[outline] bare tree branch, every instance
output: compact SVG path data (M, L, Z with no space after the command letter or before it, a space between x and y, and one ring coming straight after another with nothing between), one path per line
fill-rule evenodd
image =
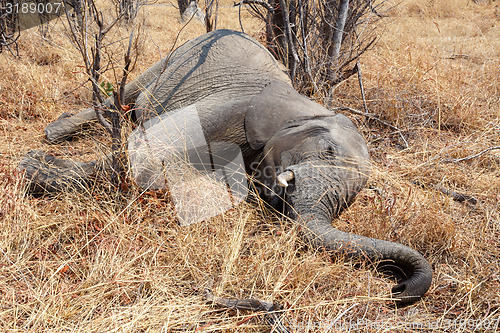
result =
M478 199L468 194L454 191L446 188L440 185L434 185L430 184L426 185L418 181L412 181L412 183L424 189L428 188L429 187L448 196L452 197L453 200L461 203L465 202L469 203L473 205L476 205L479 201Z
M354 114L366 117L370 119L378 122L392 129L400 136L404 143L406 149L409 147L408 143L406 139L403 135L402 133L403 131L397 127L379 118L374 114L370 113L366 113L346 106L339 106L341 107L333 108L333 110L344 110Z
M215 297L209 289L205 289L205 293L204 298L209 302L218 306L226 308L259 312L262 312L267 323L273 328L271 331L281 333L290 333L290 331L282 322L282 313L283 306L279 304L256 299L235 299Z
M274 8L268 3L264 1L260 0L243 0L239 2L234 2L233 4L236 8L236 6L240 6L243 4L248 4L252 5L254 4L259 5L271 12L274 12Z
M219 8L219 0L205 0L206 4L205 17L206 31L209 32L217 29L218 12ZM214 3L215 5L215 11L214 8Z
M443 162L451 162L456 163L470 160L481 156L490 151L500 149L500 146L494 146L483 150L476 154L468 156L463 158L453 159L444 159Z
M359 62L357 62L356 67L358 75L358 81L363 102L364 109L366 113L369 113L366 101L364 89L362 79L361 66L360 68Z
M388 17L388 15L384 15L379 13L373 5L373 0L365 0L368 6L369 7L371 12L378 16L379 18Z
M131 65L131 60L130 55L132 46L133 38L133 30L131 30L128 47L125 56L124 61L125 59L125 66L124 66L122 78L120 83L118 100L119 102L119 106L118 110L122 111L123 109L123 105L125 102L125 90L126 82L128 78L130 63Z
M189 19L181 28L177 34L175 39L168 53L168 57L165 60L162 69L158 75L157 79L153 88L152 91L154 91L157 89L161 75L163 74L167 67L171 56L173 52L173 51L177 45L177 43L182 32L188 25L193 19L196 16L193 14Z

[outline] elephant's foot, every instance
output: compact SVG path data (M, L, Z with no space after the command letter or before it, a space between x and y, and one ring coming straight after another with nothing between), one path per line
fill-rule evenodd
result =
M86 163L76 162L68 160L58 159L51 155L39 150L31 150L22 159L19 164L18 169L25 172L24 177L28 182L28 192L34 194L55 193L53 192L65 191L73 189L81 189L87 187L89 183L91 174L95 173L94 163Z
M78 113L74 115L68 113L64 113L56 120L51 123L45 128L45 132L46 138L49 143L57 143L75 135L77 133L86 125L96 120L95 112L93 108L87 108Z

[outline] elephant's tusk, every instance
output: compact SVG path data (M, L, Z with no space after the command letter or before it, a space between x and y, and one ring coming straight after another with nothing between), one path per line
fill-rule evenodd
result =
M294 175L292 171L285 171L277 176L277 183L282 187L288 187L288 182L294 179Z

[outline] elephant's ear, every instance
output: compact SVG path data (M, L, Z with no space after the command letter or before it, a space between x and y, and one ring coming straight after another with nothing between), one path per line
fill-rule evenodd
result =
M333 113L320 105L299 94L293 87L285 83L274 81L267 86L257 95L251 100L245 118L245 129L247 141L252 149L257 150L261 149L266 143L276 132L287 124L296 120L318 116L331 116Z

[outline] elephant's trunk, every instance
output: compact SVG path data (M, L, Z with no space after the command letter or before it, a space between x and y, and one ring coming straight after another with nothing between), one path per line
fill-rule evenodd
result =
M430 286L432 278L432 269L428 262L419 252L401 244L371 238L340 231L332 227L331 222L353 199L358 190L358 186L353 186L356 182L356 176L346 178L346 173L336 177L329 176L330 181L325 182L325 177L318 177L318 168L313 168L316 175L312 177L308 171L312 168L302 169L297 167L294 171L295 177L295 188L288 197L291 210L290 216L297 221L306 240L312 245L326 248L349 256L367 260L388 269L402 277L402 282L392 288L393 295L403 303L413 302L423 296Z
M298 223L304 228L302 230L305 237L312 245L322 247L354 257L361 258L365 258L372 262L377 263L383 261L388 261L398 269L397 273L402 273L405 279L400 283L392 288L392 294L403 302L411 302L416 300L423 296L430 286L432 278L432 270L428 262L419 252L401 244L371 238L340 231L332 227L330 223L331 219L322 216L318 216L318 212L303 212L299 209Z

